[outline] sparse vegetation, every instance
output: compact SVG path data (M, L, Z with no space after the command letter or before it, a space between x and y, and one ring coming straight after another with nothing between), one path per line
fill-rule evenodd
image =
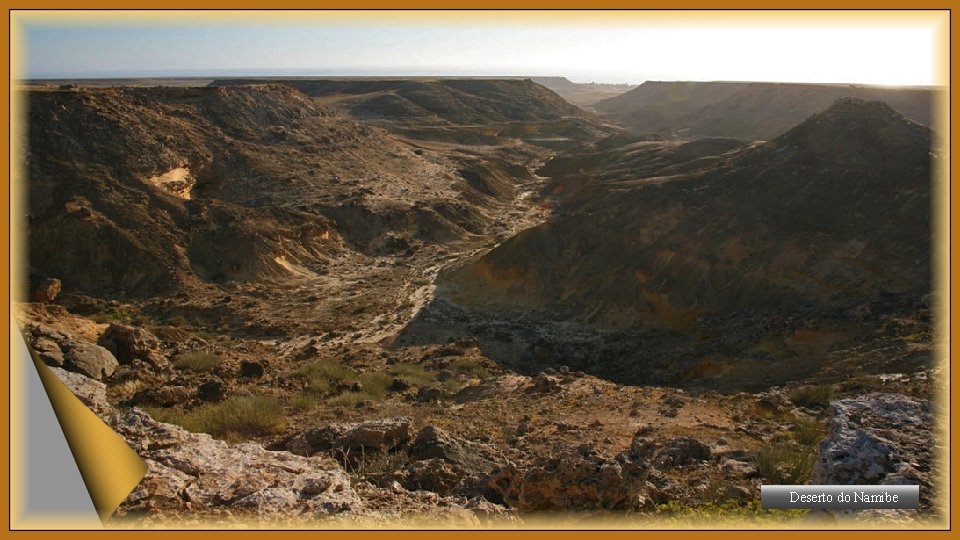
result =
M799 444L806 446L813 446L818 445L821 440L826 436L826 426L821 423L814 420L798 419L794 424L791 431L794 440Z
M307 413L317 408L321 404L321 399L314 393L305 392L296 396L290 401L289 406L294 413Z
M790 394L790 400L795 404L803 407L816 408L823 408L828 406L833 394L833 387L829 385L805 385L794 389Z
M363 393L374 399L382 399L386 395L386 390L393 381L393 377L386 373L380 372L372 372L362 374L358 377Z
M131 318L131 314L125 310L121 310L111 311L95 314L90 317L94 321L101 324L107 323L122 322L129 321Z
M194 409L184 412L175 409L147 408L147 413L159 421L176 424L190 431L205 433L234 442L257 436L271 435L280 431L285 425L282 402L274 397L265 395L252 395L250 396L233 396L220 403L202 405Z
M484 366L474 359L463 357L464 358L459 358L450 363L450 369L457 374L483 379L490 376L490 371Z
M365 392L348 391L330 398L328 401L331 405L347 407L356 407L364 402L369 400L370 398Z
M816 461L816 449L793 442L785 441L763 446L759 451L755 459L755 464L766 484L803 484L808 482L812 475Z
M390 368L389 372L396 378L401 378L416 386L424 386L433 382L436 378L435 374L430 372L423 367L417 364L396 364Z
M178 356L174 363L174 367L178 369L199 372L211 372L218 366L221 360L219 356L213 353L205 351L193 351Z
M738 522L744 520L755 522L776 522L781 523L798 521L808 512L807 510L781 509L765 509L761 507L759 501L752 501L746 504L741 504L731 501L724 502L719 504L707 503L701 506L690 506L677 501L670 501L667 503L658 505L652 521L662 521L676 523L715 523L719 521Z
M326 360L322 360L303 365L295 371L293 375L306 381L308 388L314 392L323 393L327 393L335 389L337 385L356 381L358 377L357 373L339 364Z

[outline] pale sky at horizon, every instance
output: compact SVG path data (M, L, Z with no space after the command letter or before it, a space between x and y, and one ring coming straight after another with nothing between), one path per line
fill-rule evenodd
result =
M360 21L325 22L314 17L307 21L281 24L218 20L148 24L120 20L72 22L35 20L22 22L24 78L76 78L85 77L271 75L400 75L565 76L575 82L639 83L645 80L721 80L926 85L943 84L937 65L940 43L935 27L915 20L892 26L791 24L759 26L657 25L635 23L558 25L542 23L498 24L488 18L472 21L467 17L429 24L409 19L364 24Z

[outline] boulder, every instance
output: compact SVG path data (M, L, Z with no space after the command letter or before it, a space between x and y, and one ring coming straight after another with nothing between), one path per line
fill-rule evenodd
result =
M284 446L286 450L301 456L310 456L320 452L328 452L339 458L359 459L365 452L380 452L392 450L409 439L409 428L411 419L407 417L398 418L377 420L358 423L337 423L304 431L288 440Z
M240 377L247 378L261 378L265 373L265 369L262 363L249 361L243 361L240 366Z
M395 482L405 489L412 491L428 491L442 495L451 495L457 492L465 475L465 471L455 465L440 459L431 459L410 463L401 470L380 474L368 475L367 480L382 487L389 487Z
M98 380L112 375L119 365L118 361L107 349L91 343L69 340L61 344L62 349L65 346L63 367L70 371L74 371Z
M472 472L489 472L504 461L491 446L455 437L434 426L427 426L418 432L408 448L408 454L412 460L424 460L439 459L459 466Z
M124 512L155 509L158 505L193 511L214 508L236 509L248 513L263 515L278 513L300 514L306 512L319 516L360 509L362 504L356 492L351 488L349 476L334 462L318 457L303 457L284 452L269 452L259 445L251 443L231 445L205 434L190 433L176 426L156 422L139 409L112 418L111 427L131 444L148 463L148 473L136 490L127 497L122 506Z

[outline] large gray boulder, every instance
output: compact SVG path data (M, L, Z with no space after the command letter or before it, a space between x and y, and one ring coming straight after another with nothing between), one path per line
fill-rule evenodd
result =
M921 508L930 508L932 486L931 463L933 450L937 443L934 433L934 419L930 401L897 394L874 393L831 403L828 436L821 444L813 479L813 483L850 485L857 484L901 484L920 485Z

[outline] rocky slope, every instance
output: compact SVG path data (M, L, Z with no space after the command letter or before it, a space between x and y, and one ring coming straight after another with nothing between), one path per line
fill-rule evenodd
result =
M596 153L600 143L572 151L543 168L558 175L552 182L564 198L555 217L543 225L525 231L478 259L440 275L438 312L448 305L479 313L514 314L516 320L577 323L608 331L661 332L679 336L706 332L700 342L717 343L716 333L737 332L738 317L750 314L798 335L809 331L828 348L861 326L860 321L840 322L849 311L867 302L917 311L930 291L930 132L880 103L847 99L769 142L749 149L732 142L629 144L612 153ZM578 179L589 185L569 196L564 188ZM762 350L771 348L759 335L748 341ZM603 370L604 360L584 357L583 362ZM504 340L488 339L482 342L494 351ZM703 158L703 148L711 148L716 157ZM406 337L414 338L419 330L414 323ZM837 319L818 329L816 320ZM610 167L602 157L617 154ZM560 160L581 164L575 169ZM699 145L701 153L686 148Z
M836 99L847 97L883 101L901 114L915 122L930 126L934 113L932 108L935 89L928 88L908 88L810 84L720 82L665 82L649 81L630 91L597 103L593 107L597 112L636 132L688 139L703 137L729 137L750 140L769 140L783 133L812 115L827 109Z
M306 525L409 522L434 514L447 526L536 524L538 517L561 514L582 526L600 518L626 518L654 524L717 512L788 525L800 516L763 511L756 506L758 483L799 483L811 478L832 401L878 391L930 400L943 374L930 366L933 338L929 290L929 132L879 104L844 101L765 145L724 138L666 141L610 129L525 81L413 81L377 91L361 80L354 91L342 80L315 95L288 84L234 84L204 88L36 88L28 94L32 302L15 306L20 329L39 359L96 396L86 400L150 462L151 473L117 514L138 524L177 519L233 524L250 517ZM348 111L387 94L404 106L361 121ZM433 98L458 109L424 114ZM556 130L563 125L581 126L565 136ZM424 109L402 117L408 103Z
M519 139L542 146L553 147L570 146L580 140L614 132L614 128L605 125L597 117L574 106L552 91L528 79L399 79L378 78L374 79L293 79L275 81L295 88L327 105L339 108L356 118L412 138L468 144L501 144L512 139ZM244 84L252 81L238 79L224 79L212 82L212 86Z

